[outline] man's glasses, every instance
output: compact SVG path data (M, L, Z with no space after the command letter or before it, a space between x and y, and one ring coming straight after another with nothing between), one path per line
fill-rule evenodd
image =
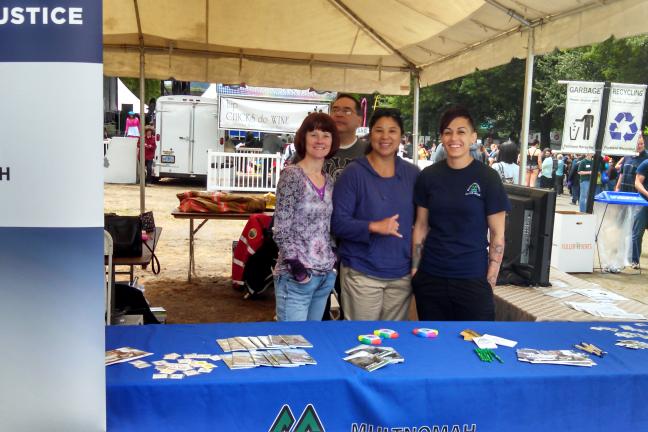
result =
M331 111L331 115L342 114L348 116L355 113L354 109L343 107L333 107Z

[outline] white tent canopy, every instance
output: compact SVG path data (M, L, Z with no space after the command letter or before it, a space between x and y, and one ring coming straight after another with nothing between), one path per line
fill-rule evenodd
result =
M213 98L213 99L217 98L217 88L216 84L210 84L206 91L202 94L202 97L209 98Z
M484 0L245 0L110 0L104 2L104 67L106 75L139 77L139 47L144 49L146 78L189 80L206 82L245 83L249 85L361 92L379 91L384 94L409 94L411 71L420 72L421 86L429 85L508 62L512 57L525 58L527 54L527 30L532 27L536 30L533 52L540 54L559 48L568 48L599 42L612 35L623 37L646 32L645 19L648 14L648 2L640 0Z
M140 107L140 99L135 96L124 84L120 79L117 79L117 99L118 109L121 110L123 104L132 104L134 111L139 111ZM144 108L147 109L147 107Z
M600 42L613 35L620 38L647 32L643 21L648 14L648 0L273 0L109 0L103 2L104 75L139 77L143 87L145 78L227 83L367 93L410 94L410 82L414 77L414 142L418 137L418 91L420 85L426 86L506 63L513 57L527 58L520 153L526 152L530 107L534 55L548 52L556 48L568 48ZM526 160L522 157L521 182L524 178ZM141 206L144 212L144 188L142 179Z

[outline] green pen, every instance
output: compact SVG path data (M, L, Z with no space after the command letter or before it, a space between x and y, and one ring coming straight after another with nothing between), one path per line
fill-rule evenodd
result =
M494 357L501 363L505 363L503 361L497 354L493 353Z

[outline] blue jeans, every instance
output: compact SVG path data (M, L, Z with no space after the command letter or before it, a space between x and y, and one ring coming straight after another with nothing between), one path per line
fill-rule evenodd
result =
M577 204L579 200L580 190L580 185L578 181L572 183L571 187L572 201L573 204Z
M589 188L590 180L581 180L580 183L580 187L579 208L580 212L585 213L586 211L586 207L587 197L589 192ZM601 188L597 184L595 191L595 195L601 192Z
M648 207L641 207L641 208L635 217L633 221L632 236L632 263L639 263L641 255L642 247L642 239L647 226L648 226Z
M586 211L586 206L587 198L589 191L589 185L590 181L588 180L581 180L580 183L579 204L579 208L580 212L585 213Z
M312 275L310 280L306 283L298 283L288 274L279 274L274 277L276 303L276 313L278 321L299 321L314 320L321 321L328 297L334 287L336 278L336 272L332 270L327 273L320 275Z

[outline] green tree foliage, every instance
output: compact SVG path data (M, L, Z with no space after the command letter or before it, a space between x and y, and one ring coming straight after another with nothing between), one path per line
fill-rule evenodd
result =
M483 126L480 132L485 133L492 128L501 132L506 138L511 134L516 135L521 121L520 107L522 103L524 62L516 59L509 63L495 68L483 71L478 71L469 75L420 89L419 127L423 135L437 136L440 117L447 108L453 105L460 104L468 107L478 124ZM401 110L404 116L406 129L412 130L413 95L406 96L395 96L388 98L390 105Z
M160 84L160 80L146 79L145 82L145 99L144 101L146 105L151 98L158 98L161 93ZM140 82L139 78L120 78L124 84L136 97L140 98ZM140 109L138 107L134 107L136 111Z
M564 85L558 83L562 80L605 81L631 83L648 83L648 36L638 36L624 39L611 38L599 44L568 50L558 50L536 58L535 62L531 122L531 129L542 131L542 142L548 143L550 130L562 128L566 96ZM513 59L510 63L483 71L479 70L469 75L420 89L419 129L423 135L435 135L440 115L449 105L464 104L473 114L477 122L483 126L490 125L500 137L511 137L518 140L521 127L525 65L525 60ZM412 129L413 98L411 94L407 96L395 96L384 98L387 104L403 111L406 130ZM648 122L648 104L645 105L644 123ZM484 127L480 132L487 132Z

